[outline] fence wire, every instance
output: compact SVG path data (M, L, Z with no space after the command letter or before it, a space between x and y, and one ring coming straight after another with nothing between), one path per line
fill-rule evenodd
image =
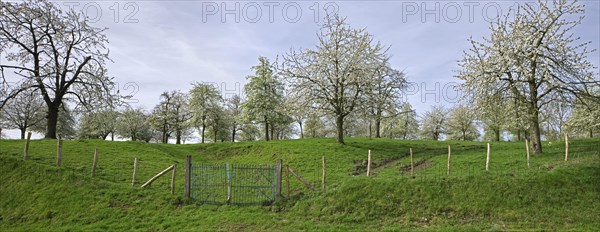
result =
M276 173L276 166L272 165L225 164L221 165L206 165L200 164L192 166L191 197L202 203L213 204L226 204L245 205L268 204L274 201L275 197Z

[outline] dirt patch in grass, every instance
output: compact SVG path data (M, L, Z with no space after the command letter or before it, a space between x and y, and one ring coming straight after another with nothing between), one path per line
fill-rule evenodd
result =
M421 160L418 160L418 161L414 163L414 171L416 172L422 170L424 170L432 166L433 165L433 161L430 159L425 159ZM406 164L399 167L401 173L404 174L410 174L411 169L411 165L410 164Z
M372 160L371 167L371 171L373 172L379 169L382 169L387 167L392 166L399 160L409 155L408 153L399 156L389 157L377 160ZM366 173L367 171L368 160L353 160L354 167L355 167L353 172L352 175L362 175Z

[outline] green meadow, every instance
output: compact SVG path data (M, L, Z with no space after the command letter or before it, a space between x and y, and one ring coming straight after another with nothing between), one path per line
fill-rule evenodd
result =
M33 140L30 145L29 160L23 161L24 140L0 140L0 231L132 231L290 231L304 230L351 231L382 231L431 230L435 231L526 230L559 230L600 231L600 139L573 139L569 145L569 161L564 160L565 142L544 142L544 154L532 155L528 168L524 144L520 142L492 142L489 171L485 170L486 142L430 141L405 141L386 139L348 138L345 145L336 144L334 139L313 139L183 145L91 140L64 140L62 167L56 167L56 140ZM310 192L297 178L290 177L290 193L288 198L284 188L282 197L270 206L207 205L184 197L184 158L190 154L194 164L274 164L280 159L318 189ZM164 175L148 188L141 189L141 184L172 164L177 164L176 193L171 195L171 175ZM322 156L327 160L327 192L321 191ZM90 176L95 147L99 150L97 176ZM137 184L131 184L134 157L139 159ZM366 160L370 149L372 156L372 176L366 177ZM447 176L448 145L451 145L451 171ZM411 175L409 148L413 149L414 175Z

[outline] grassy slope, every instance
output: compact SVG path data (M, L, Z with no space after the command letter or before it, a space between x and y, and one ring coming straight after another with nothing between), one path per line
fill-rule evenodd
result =
M49 228L60 230L78 229L82 230L173 230L188 229L201 230L278 230L282 229L361 230L431 229L436 230L459 229L490 229L495 230L518 229L559 229L600 230L600 140L574 140L570 146L570 162L564 162L564 144L545 144L545 155L532 157L531 168L526 169L523 143L492 143L492 160L489 174L485 172L485 144L477 142L435 142L355 139L351 138L345 146L336 144L330 139L312 139L268 142L195 145L170 145L86 140L82 141L64 141L63 169L54 168L56 142L47 140L32 141L30 161L22 162L23 141L0 140L0 230L38 230ZM279 158L310 181L318 185L321 173L321 156L326 156L328 165L328 194L307 192L296 179L292 180L293 198L279 203L272 207L247 207L198 205L182 198L183 186L183 170L179 168L177 195L169 194L169 178L163 177L148 189L131 188L132 157L141 158L138 181L144 181L173 163L183 164L184 155L192 154L194 162L213 163L247 163L256 164L273 163ZM365 178L361 164L370 148L372 152L375 166L373 178ZM416 162L422 163L417 169L416 178L410 178L407 167L409 146L413 148ZM95 146L100 149L98 177L90 178L90 166ZM446 177L447 144L452 144L452 176Z

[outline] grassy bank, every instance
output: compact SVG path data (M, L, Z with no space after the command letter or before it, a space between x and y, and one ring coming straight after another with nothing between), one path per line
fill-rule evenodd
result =
M31 142L30 160L22 161L24 140L0 140L0 230L142 230L146 231L207 230L400 230L404 229L443 230L539 230L600 230L600 152L598 139L575 140L570 143L569 162L564 162L564 144L557 142L544 144L545 154L531 157L531 167L527 168L524 145L516 142L491 143L492 153L489 173L485 171L486 144L479 142L443 142L350 138L345 145L335 144L333 139L314 139L245 143L230 143L195 145L173 145L87 140L64 141L63 167L56 168L56 140L36 140ZM161 178L148 189L141 189L139 184L173 163L182 168L185 155L192 155L194 163L213 163L274 164L279 158L316 186L320 186L322 156L327 157L328 189L326 194L308 191L295 179L291 180L292 197L278 202L272 206L253 206L247 207L202 205L183 197L183 169L177 170L177 187L175 196L170 194L170 178ZM100 150L97 177L91 178L91 165L95 147ZM365 178L367 150L373 150L373 175ZM140 159L138 184L131 186L134 156ZM408 148L413 148L416 171L414 178L410 174ZM451 176L446 175L447 145L452 147Z

